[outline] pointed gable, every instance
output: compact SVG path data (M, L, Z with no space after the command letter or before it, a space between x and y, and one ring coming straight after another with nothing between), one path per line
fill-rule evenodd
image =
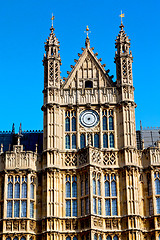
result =
M114 84L110 77L109 77L104 68L105 66L100 63L100 60L97 59L96 54L93 53L92 48L88 48L86 47L83 51L83 52L80 56L79 60L75 60L76 62L75 66L72 66L72 71L67 73L69 74L64 83L63 86L64 89L69 88L91 88L89 87L95 88L112 87Z

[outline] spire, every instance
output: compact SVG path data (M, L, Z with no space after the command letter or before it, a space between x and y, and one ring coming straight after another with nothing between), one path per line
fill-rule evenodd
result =
M45 88L48 87L52 87L59 88L60 86L61 79L60 78L60 67L61 63L60 52L59 54L60 47L59 42L55 35L53 25L54 16L52 15L51 21L52 19L52 24L50 30L51 31L49 36L45 43L45 48L46 54L44 54L43 62L44 68L44 84Z
M52 19L51 17L52 23L50 30L51 32L48 38L47 40L46 38L45 47L46 53L46 57L50 57L51 56L56 58L60 61L61 61L59 52L60 48L58 47L60 47L59 42L55 35L54 31L55 29L53 27L53 21L55 18L53 15L52 13Z
M90 46L90 40L88 34L92 31L89 31L89 29L88 25L87 25L85 33L87 34L86 41L85 39L85 44L86 48L88 48L89 50Z
M132 72L132 64L133 60L132 53L130 50L130 40L128 36L126 35L123 24L122 19L124 16L121 11L121 16L120 14L121 19L120 30L118 35L115 41L115 47L117 50L115 53L115 58L117 77L117 82L118 86L123 85L133 85Z

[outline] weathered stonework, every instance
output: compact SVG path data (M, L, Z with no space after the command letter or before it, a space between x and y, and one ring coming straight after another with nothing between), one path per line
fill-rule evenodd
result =
M59 42L55 36L53 26L51 32L45 44L46 53L43 60L44 70L44 103L42 107L44 123L43 128L43 155L30 151L24 151L20 141L10 151L4 152L1 145L0 163L0 238L6 240L21 238L39 240L47 239L52 240L87 240L91 239L98 240L104 239L111 240L136 240L147 239L158 240L160 235L160 213L157 209L157 200L160 196L160 192L155 191L155 179L159 179L160 165L160 145L142 150L137 150L136 143L134 91L132 75L132 64L133 58L130 49L130 41L126 35L122 23L116 42L116 50L115 58L117 77L117 81L113 83L112 78L105 69L91 47L88 35L85 44L86 48L82 48L82 54L78 54L79 59L75 61L75 66L71 66L72 69L65 81L61 81L60 72L61 60L59 52ZM90 128L85 127L80 120L80 114L86 110L94 110L99 117L99 122ZM15 187L16 183L20 184L20 196L16 198ZM23 196L22 184L27 185L27 195ZM71 209L70 216L66 215L68 200ZM70 194L68 197L66 181L70 182ZM12 184L13 195L9 195L9 184ZM26 212L22 213L22 204L26 204ZM76 195L73 189L73 182L76 182ZM16 210L16 201L20 204L20 209ZM112 183L115 183L116 189L112 192ZM76 200L76 213L73 213L74 207L73 206ZM66 131L67 120L70 125ZM75 139L75 146L73 146L73 135ZM82 135L85 146L82 147ZM105 206L109 202L110 210ZM74 129L72 124L73 118L75 122ZM97 135L99 140L97 146L96 139ZM65 136L69 136L68 144ZM106 181L110 188L106 189ZM20 213L16 218L16 211ZM109 119L113 120L112 125ZM95 185L97 190L94 191ZM112 204L116 201L116 205Z

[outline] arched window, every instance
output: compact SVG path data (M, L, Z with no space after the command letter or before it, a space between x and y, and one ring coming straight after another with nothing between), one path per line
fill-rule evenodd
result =
M81 134L80 139L80 148L84 148L85 146L85 135L83 134Z
M76 131L76 118L74 116L72 119L72 131Z
M109 130L113 130L114 128L113 121L113 117L111 115L109 118Z
M22 185L22 198L27 198L27 183L23 182Z
M116 185L115 177L116 179L115 175L112 174L111 177L111 181L112 179L111 184L111 195L113 196L117 196Z
M77 181L76 183L77 177L74 178L73 176L72 187L72 197L77 197Z
M71 195L70 182L68 180L66 183L66 195L67 199L69 197L71 197Z
M34 184L32 182L30 185L30 198L33 199L34 199Z
M96 134L94 136L94 147L100 148L99 147L99 136L100 135Z
M65 143L66 149L70 149L70 135L66 135L65 138Z
M159 240L160 240L160 234L159 236Z
M97 234L94 234L94 240L97 240Z
M71 240L71 237L67 237L66 240Z
M14 237L14 239L12 240L18 240L18 237Z
M105 181L105 195L106 197L110 196L110 185L109 181Z
M110 147L110 148L114 148L114 135L112 133L109 135Z
M92 184L93 182L93 194L96 195L96 180L94 178Z
M8 183L8 198L13 198L13 185L10 181L10 183Z
M74 235L73 240L77 240L77 236L76 238Z
M65 120L65 131L70 131L70 118L68 116Z
M113 239L114 240L118 240L118 237L115 235Z
M7 237L6 240L11 240L11 238L9 237Z
M107 236L107 240L111 240L111 236L109 236L111 235Z
M26 240L26 238L24 237L22 237L21 240Z
M102 240L102 236L100 234L99 236L99 240Z
M15 185L15 194L14 192L15 198L20 198L20 184L17 182Z
M108 148L108 136L105 132L105 134L103 134L103 148Z
M105 116L103 116L103 130L107 130L107 117Z
M74 133L72 136L72 149L76 149L76 135Z
M101 195L101 187L100 180L98 180L97 183L97 192L100 197Z
M93 88L93 82L88 80L89 81L85 81L85 88Z

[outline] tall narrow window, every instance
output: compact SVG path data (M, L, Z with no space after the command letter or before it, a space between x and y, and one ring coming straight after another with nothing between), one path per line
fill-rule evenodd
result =
M106 174L104 177L105 194L105 210L106 216L117 215L117 195L116 176L113 172L112 174Z
M114 148L114 136L112 132L109 136L110 144L110 148Z
M23 176L22 179L22 198L27 198L27 180L26 176Z
M67 175L66 180L66 195L67 199L69 197L71 197L71 193L70 180L70 176Z
M66 200L66 216L69 217L71 216L71 200Z
M74 176L72 178L72 197L75 197L76 199L77 195L77 178L78 177Z
M34 218L34 202L30 201L30 218Z
M118 240L118 237L115 235L113 239L114 240Z
M101 199L98 199L98 214L101 215Z
M102 111L102 129L103 133L102 131L103 137L103 148L113 148L115 147L114 140L114 123L113 110L111 109L107 109Z
M72 200L72 216L77 216L77 200Z
M27 201L25 200L26 201L21 201L21 217L26 217L27 215Z
M87 196L89 192L88 183L88 176L86 176L85 181L85 193Z
M107 240L112 240L110 235L108 235L107 238Z
M76 118L74 116L72 119L72 131L76 131Z
M10 176L8 178L8 195L7 193L8 198L13 198L13 178L14 177Z
M65 131L70 131L70 118L68 116L65 120Z
M17 176L15 178L15 189L14 194L15 198L20 198L20 178L21 177Z
M113 130L114 128L113 121L113 117L111 115L109 118L109 130Z
M34 199L34 184L32 182L30 185L30 198L33 199Z
M66 135L65 138L65 143L66 149L70 149L70 135Z
M7 201L7 217L12 217L12 201Z
M97 240L97 234L94 234L94 240Z
M98 179L97 184L97 193L100 197L101 195L101 188L100 179Z
M154 174L155 188L155 193L156 197L155 195L156 199L156 210L157 214L160 214L160 176L159 172L155 172Z
M107 130L107 117L105 116L103 116L103 130Z
M74 133L72 136L72 149L76 149L76 135Z
M19 209L20 201L14 201L14 217L19 217Z
M105 134L103 134L103 148L108 148L108 136L105 132Z
M99 147L99 136L100 135L96 134L94 136L94 147L100 148Z
M97 204L96 199L97 198L93 197L93 213L96 214L97 214Z
M76 175L70 176L71 175L67 175L66 178L66 216L70 217L71 215L73 216L77 216L77 179Z
M97 180L93 179L93 194L96 195L96 181Z
M83 134L81 134L80 139L80 148L84 148L85 146L85 135Z

